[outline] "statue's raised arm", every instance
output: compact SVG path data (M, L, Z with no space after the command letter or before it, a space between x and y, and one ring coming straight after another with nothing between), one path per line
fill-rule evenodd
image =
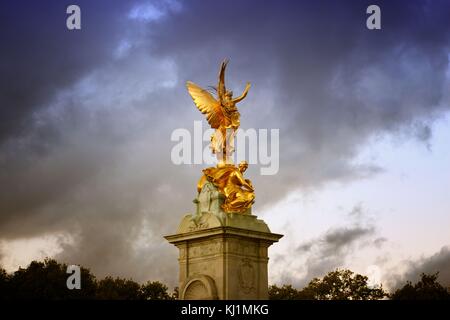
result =
M250 83L247 82L246 86L243 93L242 94L242 95L234 99L233 100L234 103L237 103L241 101L246 97L249 90L251 86Z

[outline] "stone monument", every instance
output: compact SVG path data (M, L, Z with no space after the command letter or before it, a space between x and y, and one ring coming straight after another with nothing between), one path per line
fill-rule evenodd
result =
M248 165L245 161L236 166L232 164L231 155L234 150L234 135L240 123L236 103L244 99L250 87L249 83L240 97L232 99L232 92L225 89L224 75L227 62L224 60L220 69L216 100L210 93L191 82L187 82L187 88L199 110L206 115L209 123L216 130L211 139L211 151L217 155L218 162L217 166L204 169L197 187L198 194L194 201L196 213L186 215L182 220L175 234L164 237L179 249L179 298L184 300L199 299L218 299L222 300L245 299L268 299L268 247L280 239L283 235L272 233L265 222L252 215L252 206L255 200L254 189L250 180L243 177Z

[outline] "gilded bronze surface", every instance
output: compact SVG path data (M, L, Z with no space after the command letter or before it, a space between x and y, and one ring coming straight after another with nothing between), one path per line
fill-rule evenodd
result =
M215 131L211 138L211 151L217 156L218 162L217 167L211 167L203 170L203 175L199 181L197 186L199 193L206 181L211 181L226 198L221 208L229 214L233 212L242 213L246 212L251 207L254 202L255 197L253 185L249 179L245 179L243 174L249 165L244 161L240 163L238 167L234 165L231 158L234 151L234 140L236 132L240 125L240 115L237 109L236 104L245 98L250 88L250 83L247 83L243 92L238 98L233 98L233 93L225 88L225 71L228 61L222 62L219 74L218 86L212 89L217 92L217 99L209 92L192 82L188 81L186 85L189 93L198 109L205 115L209 124Z

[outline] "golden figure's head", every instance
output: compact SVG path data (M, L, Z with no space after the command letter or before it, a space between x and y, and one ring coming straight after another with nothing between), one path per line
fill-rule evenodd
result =
M231 91L226 91L225 95L226 99L231 100L233 95L233 92Z
M242 173L246 171L248 167L248 163L245 161L241 161L239 164L238 169L239 167L239 169Z

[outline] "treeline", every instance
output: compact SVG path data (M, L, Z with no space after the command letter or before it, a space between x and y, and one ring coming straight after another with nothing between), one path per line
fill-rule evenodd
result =
M130 279L107 277L98 281L89 269L80 267L80 279L81 289L75 289L69 290L66 283L70 274L67 273L67 265L60 263L52 259L46 259L42 262L33 261L27 268L20 268L12 274L8 274L4 269L0 268L0 299L32 299L55 300L73 299L126 300L168 300L177 299L178 295L177 287L173 292L169 292L167 286L158 281L144 283L142 285Z
M426 274L422 273L417 283L408 282L390 294L384 290L382 286L376 287L372 287L368 285L368 277L358 274L356 274L349 270L336 270L330 272L321 279L315 278L304 288L299 290L289 285L284 285L280 287L273 285L269 287L269 298L273 300L377 300L381 299L402 300L450 300L450 288L445 288L437 281L439 273L431 274Z
M27 268L22 268L10 274L0 267L0 300L17 299L32 299L55 300L73 299L106 300L173 300L178 298L178 287L170 292L166 285L158 281L148 282L140 284L130 279L108 277L98 280L88 269L81 267L80 271L81 289L68 290L67 280L70 275L67 271L67 266L52 259L46 259L42 262L33 261ZM368 285L368 277L345 270L338 269L330 272L322 278L314 278L304 289L297 289L290 285L283 285L279 287L273 284L269 288L269 299L276 300L375 300L382 299L405 300L450 300L450 289L444 287L437 281L439 273L428 275L423 273L417 283L408 282L391 294L385 291L382 286L372 287Z

